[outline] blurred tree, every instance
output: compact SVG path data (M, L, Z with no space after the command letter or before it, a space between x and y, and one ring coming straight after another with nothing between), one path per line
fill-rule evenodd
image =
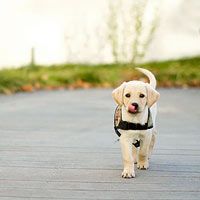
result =
M114 60L115 63L118 63L119 59L119 52L118 35L118 18L117 20L118 16L119 6L120 1L114 3L111 1L109 1L109 14L107 23L108 27L108 41L110 42L112 50L112 53Z
M30 67L35 67L36 63L35 62L35 49L33 46L31 49L31 56L30 63Z
M137 1L124 0L122 3L122 0L115 0L117 1L109 0L109 12L107 25L108 35L108 39L112 52L113 58L115 63L122 62L130 62L133 64L140 62L145 56L147 50L153 38L155 32L158 25L158 13L156 9L153 5L151 0L135 0Z

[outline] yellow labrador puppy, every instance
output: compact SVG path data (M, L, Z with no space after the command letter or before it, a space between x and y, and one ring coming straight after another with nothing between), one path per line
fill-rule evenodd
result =
M136 69L145 74L149 79L151 83L145 83L141 81L135 81L125 82L122 84L111 93L113 97L118 106L120 112L121 118L118 124L115 128L120 138L121 147L124 167L122 174L122 178L131 178L135 177L134 163L137 163L137 169L148 169L149 165L149 158L153 148L155 141L156 130L155 127L155 120L157 111L156 102L159 98L159 93L155 90L156 86L156 80L154 75L150 71L140 68Z

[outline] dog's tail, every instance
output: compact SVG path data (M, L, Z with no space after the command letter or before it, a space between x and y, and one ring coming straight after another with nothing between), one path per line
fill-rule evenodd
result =
M153 73L146 69L137 67L136 69L144 74L148 77L150 81L150 85L155 89L156 88L156 84L157 84L155 76L154 77Z

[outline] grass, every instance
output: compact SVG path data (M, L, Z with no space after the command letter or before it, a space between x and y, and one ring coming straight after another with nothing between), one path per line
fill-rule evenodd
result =
M66 88L73 89L80 88L103 87L115 87L121 83L121 82L136 79L143 77L140 73L135 70L130 64L101 64L97 65L75 64L62 64L64 65L41 66L37 66L33 67L27 66L15 69L4 69L0 70L0 93L5 93L9 94L21 91L30 91L42 89L51 89ZM158 82L158 86L163 87L200 87L200 57L193 58L189 58L178 60L167 61L159 62L153 62L144 64L140 64L140 67L146 68L150 70L154 73L156 77Z

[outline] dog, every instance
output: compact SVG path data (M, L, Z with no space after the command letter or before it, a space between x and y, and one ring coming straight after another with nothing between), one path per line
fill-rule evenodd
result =
M121 121L118 127L118 132L120 132L120 141L124 168L121 176L124 178L135 178L134 162L136 164L138 169L144 170L148 169L149 165L149 159L153 149L155 143L156 137L156 130L155 123L157 111L157 107L156 103L161 95L156 91L156 81L155 77L152 72L146 69L140 68L135 68L139 71L146 75L149 79L151 83L147 83L140 81L135 80L127 82L122 83L119 87L113 90L112 95L113 98L120 108L121 110ZM141 147L137 148L132 144L136 143L139 142L140 146Z

